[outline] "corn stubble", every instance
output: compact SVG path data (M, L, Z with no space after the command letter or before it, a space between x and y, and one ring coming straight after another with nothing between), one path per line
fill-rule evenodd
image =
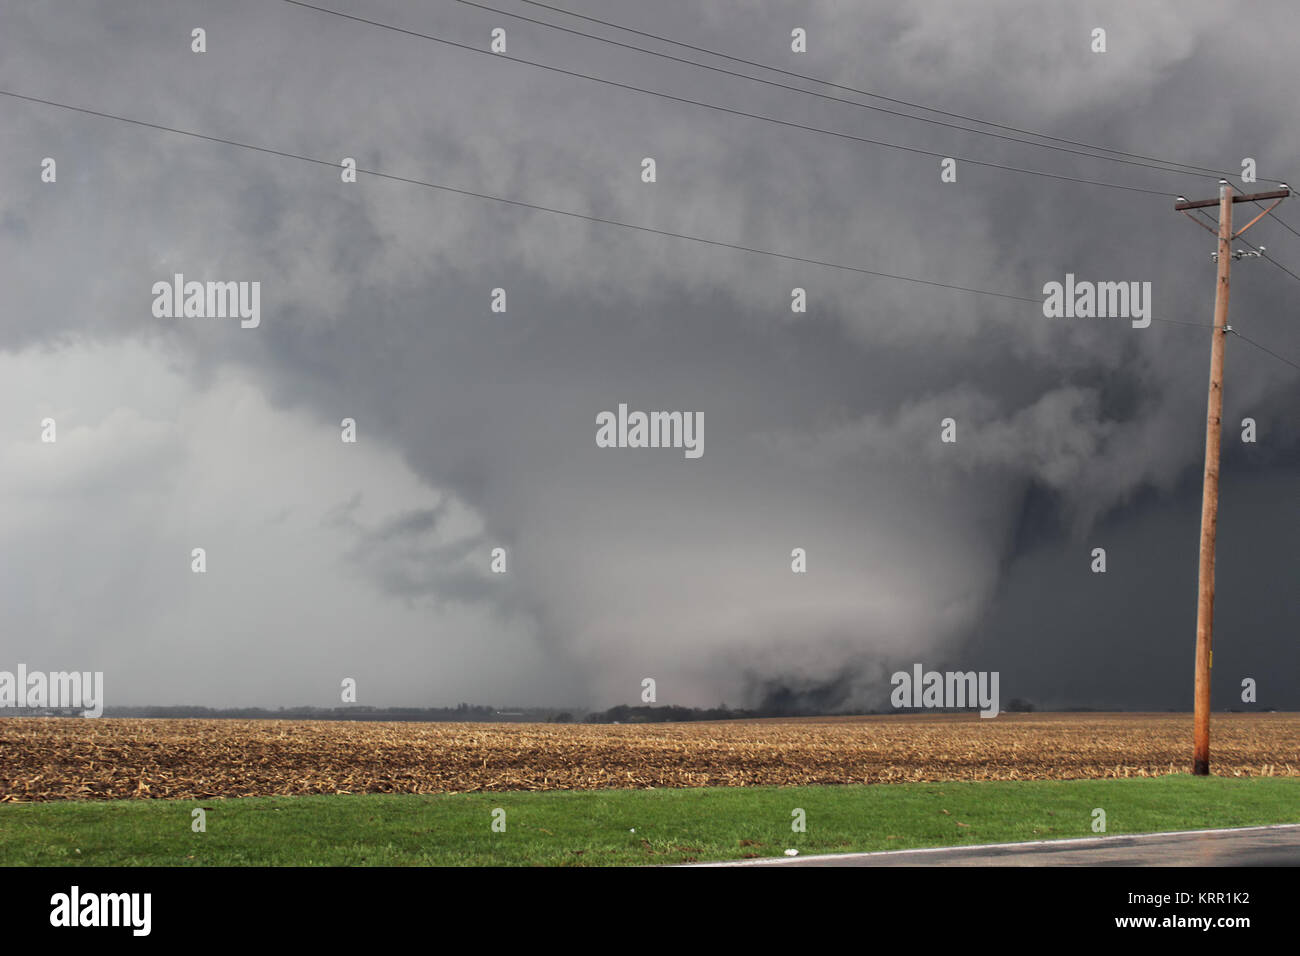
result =
M1156 776L1190 769L1191 716L1175 714L1007 714L988 721L966 714L888 716L637 725L463 724L286 721L0 718L0 801L21 802L68 799L185 798L354 793L437 793L482 791L884 783L915 781L1065 779ZM1213 772L1226 776L1300 776L1300 714L1221 714L1213 718Z

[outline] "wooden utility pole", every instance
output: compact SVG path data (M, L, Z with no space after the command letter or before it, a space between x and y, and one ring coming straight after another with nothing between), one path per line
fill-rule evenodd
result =
M1232 239L1244 232L1270 210L1260 214L1238 233L1232 231L1232 208L1234 203L1274 199L1274 207L1289 195L1289 189L1251 195L1236 195L1230 184L1220 180L1216 291L1209 382L1199 556L1194 698L1194 740L1193 775L1209 775L1209 735L1214 602L1215 596L1215 557L1219 492L1219 472L1223 395L1222 391L1226 336L1232 329L1227 323L1231 263L1234 257L1230 245ZM1174 208L1180 212L1215 205L1215 200L1187 201L1180 198Z
M1199 554L1194 701L1194 775L1209 775L1209 732L1215 571L1221 439L1222 391L1230 281L1233 188L1223 182L1220 186L1217 277L1209 382Z

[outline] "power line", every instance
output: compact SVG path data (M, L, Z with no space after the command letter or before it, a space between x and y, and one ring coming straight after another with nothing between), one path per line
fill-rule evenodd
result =
M1221 172L1200 167L1172 168L1165 161L1145 162L1138 159L1128 159L1030 140L881 107L767 79L628 43L500 9L470 0L453 0L463 5L566 33L676 62L794 92L889 115L1038 148L1058 151L1088 158L1152 169L1164 172L1208 178L1221 177ZM538 4L546 9L564 12L544 4ZM812 82L825 82L809 77L801 77ZM712 51L704 51L729 59L733 59ZM1044 135L1030 132L1026 135L1040 136ZM1089 146L1093 150L1105 148ZM869 97L876 94L863 93ZM1190 166L1180 163L1175 166ZM699 50L704 48L690 47Z
M815 258L784 253L645 226L488 194L446 185L358 167L358 173L386 180L403 183L605 225L610 225L646 233L854 273L986 296L1040 304L1041 299L980 289L862 268ZM339 163L287 151L151 122L0 89L0 95L15 99L159 131L322 166L335 170L339 169ZM1152 317L1154 322L1207 329L1213 326Z
M891 103L1012 132L1141 160L1146 160L1170 166L1181 166L1200 174L1220 176L1230 175L1223 171L1197 165L1182 163L1050 135L1022 128L992 122L968 115L944 110L884 95L731 55L657 34L639 30L606 20L572 11L535 0L520 0L520 2L572 17L640 36L795 78Z
M1230 326L1227 330L1249 344L1298 369L1300 366L1290 360L1245 336ZM1266 259L1285 271L1294 278L1300 280L1299 276L1266 255L1261 248L1257 247L1243 236L1235 237L1257 252L1261 257ZM1204 210L1199 208L1195 210L1206 220L1217 225Z
M282 0L293 5L417 38L429 40L471 52L610 86L733 115L755 119L787 127L852 141L941 159L948 158L972 165L1046 178L1166 197L1176 196L1171 192L1077 177L956 156L947 153L858 136L840 131L807 125L636 86L597 76L518 57L493 52L472 45L318 6L298 0Z
M735 56L558 7L535 0L518 1L557 13L761 69L919 110L1095 151L1091 153L1026 140L904 113L788 85L656 51L495 8L470 0L453 0L464 5L624 48L781 88L870 110L1035 147L1057 150L1086 157L1187 175L1232 177L1227 171L1125 151L980 119L972 116L918 104ZM1268 214L1295 236L1300 237L1300 232L1273 211ZM1115 157L1096 155L1096 152L1113 153ZM1265 181L1280 183L1284 181L1264 177Z
M1227 331L1235 335L1244 341L1294 367L1300 370L1300 366L1281 355L1244 336L1234 327L1229 326ZM1199 322L1186 322L1182 321L1156 318L1152 317L1150 321L1198 329L1203 332L1216 330L1216 326Z
M852 266L814 258L794 255L635 224L493 195L358 167L357 172L378 178L433 189L551 214L724 248L881 278L886 278L955 291L1039 304L1039 299L946 283ZM0 89L0 95L137 126L328 167L338 171L339 163L287 151L140 120Z
M1150 321L1158 322L1180 326L1196 328L1206 331L1214 330L1214 326L1198 322L1189 322L1151 317Z
M1235 238L1248 246L1262 258L1269 262L1294 279L1300 282L1300 276L1267 254L1264 247L1257 246L1239 234ZM1216 223L1202 208L1195 210L1210 223ZM1255 205L1261 205L1257 200Z
M1274 212L1270 210L1269 215L1286 229L1294 235L1300 238L1300 231L1299 231L1284 220Z
M622 48L629 49L677 62L687 64L731 76L738 77L796 92L879 112L962 131L984 135L1020 144L1061 151L1090 158L1123 163L1161 171L1200 176L1224 176L1231 177L1232 174L1220 170L1130 153L1101 146L1060 138L1037 132L995 123L964 115L891 98L867 91L840 85L818 78L774 67L754 61L727 55L711 49L678 41L655 34L637 30L605 20L577 13L534 0L519 0L531 5L637 35L643 36L711 55L778 73L884 100L913 108L936 113L1024 134L1085 147L1092 150L1115 153L1120 156L1135 157L1135 159L1121 159L1088 153L1077 149L1069 149L998 134L986 131L930 119L875 106L796 87L766 79L736 72L715 66L630 44L611 38L592 34L492 7L472 0L453 0L460 4L520 20L570 34L610 44ZM1300 238L1300 232L1273 211L1268 214L1294 235ZM1276 261L1265 255L1265 258L1294 277L1300 278ZM296 0L287 0L303 6L313 6ZM315 6L311 8L327 12L333 12ZM1136 159L1149 159L1154 162L1141 162ZM1170 168L1174 166L1186 167L1182 169ZM936 152L927 155L938 156ZM968 162L977 162L970 160L962 160Z
M1040 299L896 274L701 237L571 211L465 189L358 167L358 173L383 179L575 219L769 257L879 278L892 279L930 287L1011 300L1040 304ZM287 151L151 122L0 89L0 95L15 99L145 128L322 166L338 171L339 163ZM1152 317L1152 321L1207 330L1213 326ZM1245 340L1267 352L1264 347L1241 336ZM1292 363L1270 351L1276 357Z
M1245 336L1233 329L1233 334L1247 343L1292 367L1300 370L1300 365Z
M1246 242L1259 252L1260 256L1275 266L1294 279L1300 282L1300 276L1268 255L1262 247L1254 247L1252 243Z

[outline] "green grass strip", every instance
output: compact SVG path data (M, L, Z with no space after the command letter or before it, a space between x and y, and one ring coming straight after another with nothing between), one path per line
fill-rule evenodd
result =
M439 795L350 795L191 800L70 801L0 806L0 865L235 865L638 865L778 856L793 848L802 855L1086 837L1093 836L1094 808L1105 810L1106 834L1115 834L1300 822L1300 778L1200 778L1174 775L1114 780L926 783L886 785L480 793ZM206 832L194 832L192 810L206 808ZM493 832L494 809L504 809L505 832ZM795 809L804 810L806 832L794 832Z

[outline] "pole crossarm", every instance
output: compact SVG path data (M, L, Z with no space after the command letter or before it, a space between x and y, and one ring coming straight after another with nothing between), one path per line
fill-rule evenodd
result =
M1231 199L1232 203L1250 202L1273 199L1284 199L1292 195L1288 186L1278 190L1253 194L1233 195ZM1221 205L1219 198L1190 201L1180 197L1173 209L1180 211Z

